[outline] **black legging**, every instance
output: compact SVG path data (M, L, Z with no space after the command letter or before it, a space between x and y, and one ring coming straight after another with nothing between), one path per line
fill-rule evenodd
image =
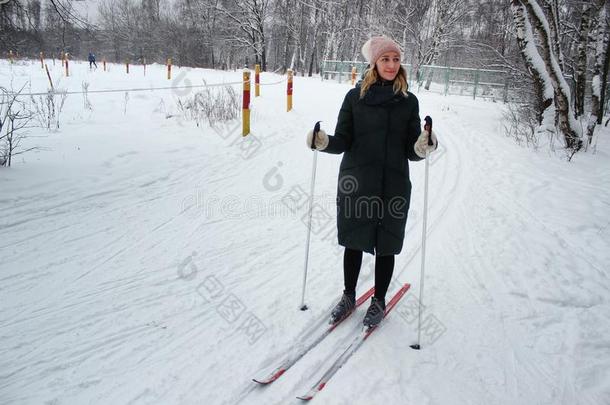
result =
M379 299L384 299L392 277L394 266L394 254L387 256L375 256L375 297ZM355 291L362 262L363 251L361 251L345 248L344 257L344 281L346 293L355 293Z

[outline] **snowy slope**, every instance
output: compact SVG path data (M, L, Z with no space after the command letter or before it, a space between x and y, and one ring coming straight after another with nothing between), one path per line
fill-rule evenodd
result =
M339 157L320 153L318 159L315 200L329 217L312 236L307 294L308 312L299 311L306 230L303 220L306 204L297 209L285 201L309 190L313 154L305 146L305 134L318 119L330 134L348 85L296 77L293 112L285 113L285 83L263 86L262 97L253 100L252 135L242 140L238 121L217 127L200 127L177 116L176 99L188 96L186 89L89 94L93 110L85 110L82 95L69 95L58 132L32 130L25 144L41 146L41 150L18 157L10 169L0 169L0 402L11 404L80 404L84 403L149 404L296 404L295 396L304 393L359 326L364 307L271 387L257 387L249 380L274 365L278 351L293 346L300 333L311 328L338 298L342 288L342 255L334 236L334 203ZM412 403L423 404L610 404L610 316L608 268L610 261L610 148L607 131L600 137L597 154L579 154L568 164L561 156L519 148L501 133L502 104L456 96L448 97L420 92L421 115L433 115L441 147L431 164L428 254L425 289L426 325L420 352L409 349L417 336L412 310L419 284L424 163L411 164L413 194L404 251L396 259L395 281L414 285L402 304L313 402L328 404ZM73 63L73 77L61 79L59 65L52 69L57 86L80 92L82 81L90 83L89 90L151 87L239 81L242 73L183 68L186 77L167 82L162 66L148 66L146 78L137 66L128 77L117 64L108 72L89 72L85 63ZM37 63L11 66L0 60L0 86L30 82L33 91L46 90L46 79ZM372 283L372 256L365 255L359 286L362 291ZM282 77L263 73L262 83L277 83Z

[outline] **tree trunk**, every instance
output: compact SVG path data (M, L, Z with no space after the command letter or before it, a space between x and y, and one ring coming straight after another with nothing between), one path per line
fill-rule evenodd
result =
M607 86L608 74L610 62L610 40L608 31L606 31L605 38L606 48L604 58L604 68L602 78L601 92L600 107L598 115L598 119L597 124L601 125L602 123L605 101L606 90ZM606 9L606 15L608 13Z
M554 52L558 60L559 65L561 70L564 71L564 60L560 45L559 22L558 1L556 0L547 0L544 4L550 18L550 26L552 41L554 48Z
M311 55L309 67L308 72L308 77L311 77L313 72L314 63L315 59L316 47L315 42L314 44L311 51Z
M313 45L312 45L310 61L308 72L308 76L311 77L312 75L313 68L314 64L314 61L317 49L317 31L316 26L317 28L318 13L318 9L316 8L312 21L313 37Z
M283 65L283 73L288 69L289 65L289 61L290 43L290 39L291 39L290 35L286 35L285 42L284 56Z
M604 61L604 51L607 53L608 43L607 27L605 23L606 19L606 7L602 3L597 19L597 32L595 46L595 61L593 67L593 71L591 89L591 111L588 122L587 129L587 136L588 144L591 144L594 133L595 127L603 113L602 94L602 79L601 74Z
M526 67L531 76L534 83L538 107L537 115L539 124L542 124L545 110L553 104L553 87L546 72L540 70L542 63L542 59L538 52L536 47L529 43L534 37L530 23L526 18L524 7L519 0L512 0L511 9L516 29L516 38L519 49Z
M439 50L443 33L443 29L445 25L446 21L444 21L445 12L442 9L447 5L443 4L438 5L439 10L437 19L435 21L434 32L432 38L431 48L428 60L424 61L424 64L429 65L434 65L439 54ZM426 80L425 89L429 90L432 80L434 71L431 69Z
M262 66L262 71L267 71L267 64L266 49L267 45L266 38L264 23L266 12L266 8L264 0L258 7L256 11L256 23L258 34L258 45L260 58Z
M542 56L547 71L554 89L555 97L555 104L559 129L564 137L566 147L573 150L578 150L582 145L579 135L580 130L572 113L572 107L570 103L569 88L559 67L556 57L553 52L550 35L547 29L548 23L541 8L535 0L521 0L525 6L530 17L535 23L536 28L541 40Z
M577 52L578 58L576 73L575 109L576 117L582 116L584 113L584 104L586 83L587 63L587 50L591 18L592 4L583 3L582 14L579 31Z
M263 32L261 35L261 45L260 43L261 49L262 69L263 72L267 71L267 66L266 47L266 40Z

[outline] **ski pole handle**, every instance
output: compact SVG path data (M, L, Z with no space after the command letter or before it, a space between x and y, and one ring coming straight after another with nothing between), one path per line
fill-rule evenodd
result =
M429 134L428 141L428 145L431 146L433 145L432 136L432 119L430 116L426 116L424 120L425 121L424 128Z
M317 121L314 127L312 139L311 144L311 149L314 150L316 149L315 144L315 140L317 135L320 130L320 122L322 121Z

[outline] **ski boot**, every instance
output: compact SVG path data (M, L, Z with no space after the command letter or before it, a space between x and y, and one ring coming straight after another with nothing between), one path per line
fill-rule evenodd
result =
M329 324L334 324L340 321L346 317L350 313L354 310L356 302L355 293L348 293L344 292L338 304L332 310Z
M365 327L369 328L377 326L383 318L385 313L385 300L381 300L374 296L363 320L363 323Z

